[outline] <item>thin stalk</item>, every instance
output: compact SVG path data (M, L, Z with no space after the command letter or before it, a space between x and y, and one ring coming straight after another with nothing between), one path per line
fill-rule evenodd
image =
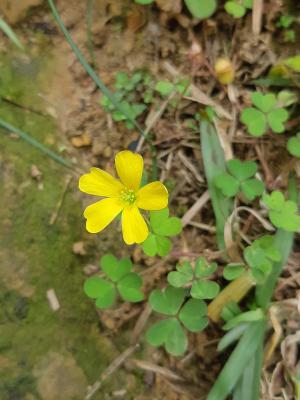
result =
M94 47L92 31L93 21L93 16L94 0L88 0L87 7L86 18L87 26L88 46L89 53L92 61L92 65L95 66L96 66L95 56L94 51Z
M153 165L152 170L152 175L156 180L157 176L157 160L156 149L149 133L146 135L143 129L139 125L127 112L119 101L115 98L114 93L110 91L91 66L86 60L84 56L75 43L72 38L70 34L64 24L57 10L53 0L48 0L49 5L55 19L63 33L66 39L77 58L101 91L121 113L125 115L127 119L131 122L141 135L145 137L150 146L152 157L152 161Z
M14 126L8 123L0 118L0 127L4 128L7 133L8 133L12 132L16 134L28 143L62 165L68 168L73 168L72 163L54 152L35 139L25 132Z

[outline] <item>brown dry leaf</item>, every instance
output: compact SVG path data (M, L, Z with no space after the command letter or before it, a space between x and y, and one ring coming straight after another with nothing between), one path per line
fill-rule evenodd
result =
M71 139L71 145L72 143L73 147L78 148L90 146L92 143L92 139L89 133L83 133L82 135L73 137Z

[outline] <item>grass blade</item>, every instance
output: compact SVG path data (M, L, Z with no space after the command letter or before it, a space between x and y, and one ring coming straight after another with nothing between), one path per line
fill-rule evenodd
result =
M206 400L225 400L227 396L231 393L238 382L250 360L251 360L262 342L266 326L266 320L262 320L250 324L248 329L246 330L218 377Z
M225 196L215 187L214 182L216 176L226 172L224 153L219 141L217 133L212 123L206 119L202 119L200 124L201 146L202 156L204 164L205 175L207 180L208 188L216 220L217 237L218 245L221 250L225 249L224 234L224 230L225 224L233 209L233 201Z
M8 24L1 18L0 19L0 28L8 37L19 49L24 50L24 47L14 32Z
M54 152L32 137L18 128L8 123L0 118L0 127L4 128L4 129L9 132L6 133L12 132L16 134L28 143L30 144L57 162L68 168L72 168L72 163Z

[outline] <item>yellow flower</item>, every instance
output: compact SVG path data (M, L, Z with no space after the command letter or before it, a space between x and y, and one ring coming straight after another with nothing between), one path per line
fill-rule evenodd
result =
M140 187L144 164L142 156L127 150L117 153L115 160L115 166L119 179L114 178L112 175L98 168L91 168L90 173L81 176L79 182L79 189L83 192L93 195L100 196L106 198L87 207L84 212L84 217L87 219L86 224L86 229L91 233L97 233L101 231L122 211L122 231L124 240L126 244L141 243L148 237L148 227L139 210L159 210L165 208L168 203L168 192L166 188L162 183L158 181L150 183L141 188Z

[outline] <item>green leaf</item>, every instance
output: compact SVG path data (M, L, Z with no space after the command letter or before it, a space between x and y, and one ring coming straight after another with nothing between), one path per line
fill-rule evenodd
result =
M159 211L150 211L150 223L153 230L155 234L163 236L167 236L171 237L176 235L180 233L182 229L182 224L180 219L176 217L169 217L169 208L164 209Z
M296 56L289 58L283 61L284 65L285 65L291 69L293 71L297 73L300 73L300 55L296 55Z
M138 4L145 5L151 4L155 1L153 0L136 0L134 1Z
M190 281L192 280L193 276L193 270L190 263L188 262L184 262L182 266L181 265L177 265L176 267L177 271L173 271L169 273L167 278L169 283L174 287L182 287Z
M223 275L226 280L230 281L235 279L242 275L242 272L243 274L245 270L245 266L241 264L230 264L226 266L223 271Z
M19 49L24 50L24 48L17 36L8 24L1 18L0 19L0 28L4 33Z
M245 161L243 162L237 159L232 159L227 162L227 167L230 173L236 178L241 181L242 181L254 176L257 171L257 164L253 161Z
M241 310L238 304L234 301L228 301L230 302L226 303L222 309L221 314L221 316L224 321L228 321L230 320L241 313Z
M183 302L185 295L185 290L181 288L166 287L168 288L162 290L156 289L152 291L149 298L149 302L152 309L157 312L167 315L172 315L170 316L176 315L180 308Z
M252 9L253 5L253 0L243 0L243 5L248 9Z
M198 332L204 329L208 324L208 320L206 317L207 311L207 307L205 302L201 300L194 299L190 299L187 303L186 302L180 311L179 316L180 320L187 329L192 332Z
M227 361L223 369L219 375L206 400L225 400L230 394L237 383L244 370L260 345L265 331L265 320L251 323L248 329L246 329L241 339Z
M216 187L221 190L224 195L229 197L233 197L234 196L238 193L239 189L239 183L237 179L226 173L225 173L216 177L214 181Z
M287 146L287 148L290 154L296 157L300 157L300 132L299 132L293 137L288 139Z
M141 290L142 283L142 279L138 274L134 273L129 273L123 277L118 281L117 286L120 295L124 301L133 302L139 302L143 300L144 298L143 292Z
M212 299L216 297L220 290L220 289L219 285L215 282L209 281L194 281L192 285L191 291L191 295L193 298L200 299Z
M267 207L273 210L280 211L282 210L285 202L284 195L279 191L273 191L270 195L266 194L263 195L263 201Z
M155 87L155 90L161 94L161 96L168 96L172 93L175 88L174 84L168 81L158 81Z
M252 101L253 104L259 109L263 112L266 113L270 112L275 106L276 104L276 99L275 94L271 93L264 95L262 93L258 92L254 92L251 97Z
M260 111L255 108L249 107L251 108L245 108L242 113L241 116L241 122L243 122L247 127L250 134L257 137L261 136L266 132L267 128L267 121L266 117L263 112Z
M269 124L273 132L277 133L281 133L284 132L285 128L284 124L288 119L289 115L287 111L286 110L282 108L278 108L268 113L267 118Z
M235 18L240 18L244 16L246 12L246 8L241 4L238 3L234 1L227 1L224 7L227 13L231 15Z
M217 3L216 0L207 0L203 1L195 0L184 0L187 7L190 12L195 18L204 19L208 18L213 15L217 7Z
M170 251L172 246L172 243L168 238L150 233L147 238L142 244L143 251L144 251L146 255L150 256L154 256L157 254L162 257L166 256Z
M183 355L187 348L188 343L186 335L183 329L180 324L176 318L171 318L158 322L149 328L146 334L146 339L151 345L156 346L164 345L168 353L169 353L175 356L179 356Z
M214 273L217 269L217 267L218 267L216 263L208 264L205 258L203 257L201 257L197 259L195 263L195 276L198 278L204 278L209 276Z
M131 271L132 267L132 263L130 259L123 259L119 260L111 254L106 254L101 258L100 263L101 267L103 271L107 276L109 278L114 282L115 282L119 281L122 277L126 275Z
M254 178L255 179L250 179L245 181L241 183L241 190L245 196L247 200L251 201L255 199L256 197L261 196L264 191L265 187L262 181L259 180Z
M110 282L103 279L95 276L96 277L91 277L86 280L84 284L84 291L88 297L93 298L91 299L96 299L96 306L99 308L105 308L109 307L114 303L116 295L116 291L114 285Z
M248 327L250 323L242 323L240 324L229 331L222 337L218 344L217 350L220 352L224 351L227 348L239 339L243 334Z
M235 317L229 320L223 327L225 331L229 330L237 326L241 323L247 322L251 322L261 320L265 318L265 315L262 309L261 310L260 308L255 310L242 313Z

